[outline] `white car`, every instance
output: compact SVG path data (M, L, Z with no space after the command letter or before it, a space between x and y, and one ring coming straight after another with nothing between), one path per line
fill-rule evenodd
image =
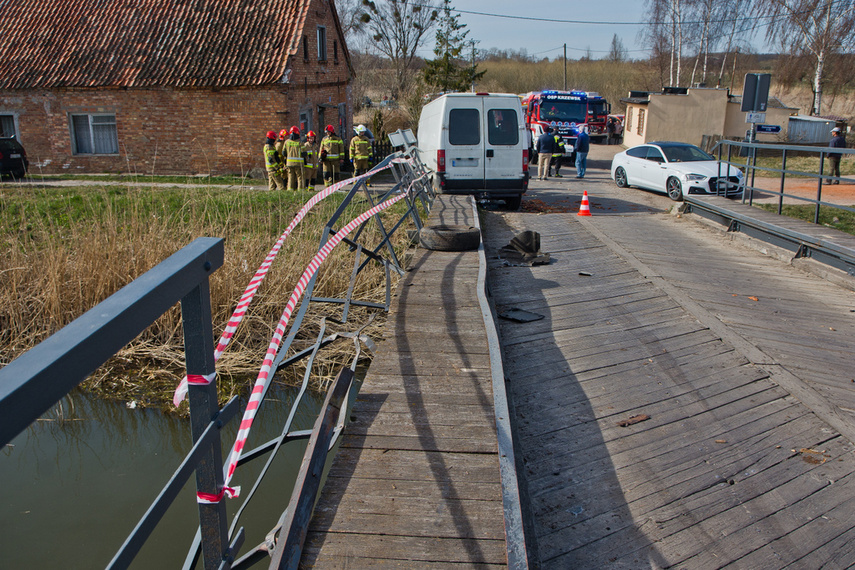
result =
M665 193L673 200L680 201L688 194L713 195L721 195L733 198L742 197L743 175L741 170L718 160L694 145L678 142L652 142L633 147L615 155L611 167L611 175L617 185L622 188L633 186Z

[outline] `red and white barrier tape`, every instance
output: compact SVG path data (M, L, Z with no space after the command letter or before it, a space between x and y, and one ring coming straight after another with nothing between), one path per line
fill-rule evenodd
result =
M406 191L375 206L360 215L330 237L311 261L300 278L289 299L274 333L242 419L235 443L227 459L224 470L225 486L229 483L235 471L261 400L261 396L270 374L273 362L293 311L311 279L332 250L351 232L373 216L391 206L407 196L418 178Z
M233 337L253 298L269 270L285 241L294 229L305 217L312 208L318 203L347 185L371 176L391 167L391 164L380 169L372 171L362 175L335 183L312 197L300 210L289 225L278 239L249 283L221 336L214 351L214 361L216 362L223 353ZM184 377L174 392L173 403L176 407L183 401L187 394L188 388L188 377ZM393 163L410 162L410 159L393 159Z

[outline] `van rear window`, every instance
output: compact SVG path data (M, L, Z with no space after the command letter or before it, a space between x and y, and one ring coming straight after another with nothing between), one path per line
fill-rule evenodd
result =
M488 111L488 140L490 145L508 145L513 146L518 144L519 140L519 126L517 112L513 109L492 109Z
M475 145L480 144L480 113L478 109L470 109L463 108L459 109L452 109L449 114L449 143L452 145Z

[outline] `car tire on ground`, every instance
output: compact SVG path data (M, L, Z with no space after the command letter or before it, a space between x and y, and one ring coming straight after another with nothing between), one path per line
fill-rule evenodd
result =
M481 237L479 229L471 226L457 225L448 226L442 225L428 226L422 228L419 233L419 240L420 246L428 250L445 251L467 251L476 249L480 246Z
M629 186L625 169L622 167L618 167L615 171L615 182L618 187L622 188L626 188Z
M667 179L666 184L666 190L669 197L670 198L675 201L682 201L683 199L682 186L678 178L672 176Z

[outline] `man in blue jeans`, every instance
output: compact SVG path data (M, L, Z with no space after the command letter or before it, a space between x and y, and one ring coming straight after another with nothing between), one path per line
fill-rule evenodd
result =
M575 166L576 164L577 174L576 178L583 178L586 171L586 161L589 150L589 136L587 133L587 127L582 127L577 137L575 145L576 157Z

